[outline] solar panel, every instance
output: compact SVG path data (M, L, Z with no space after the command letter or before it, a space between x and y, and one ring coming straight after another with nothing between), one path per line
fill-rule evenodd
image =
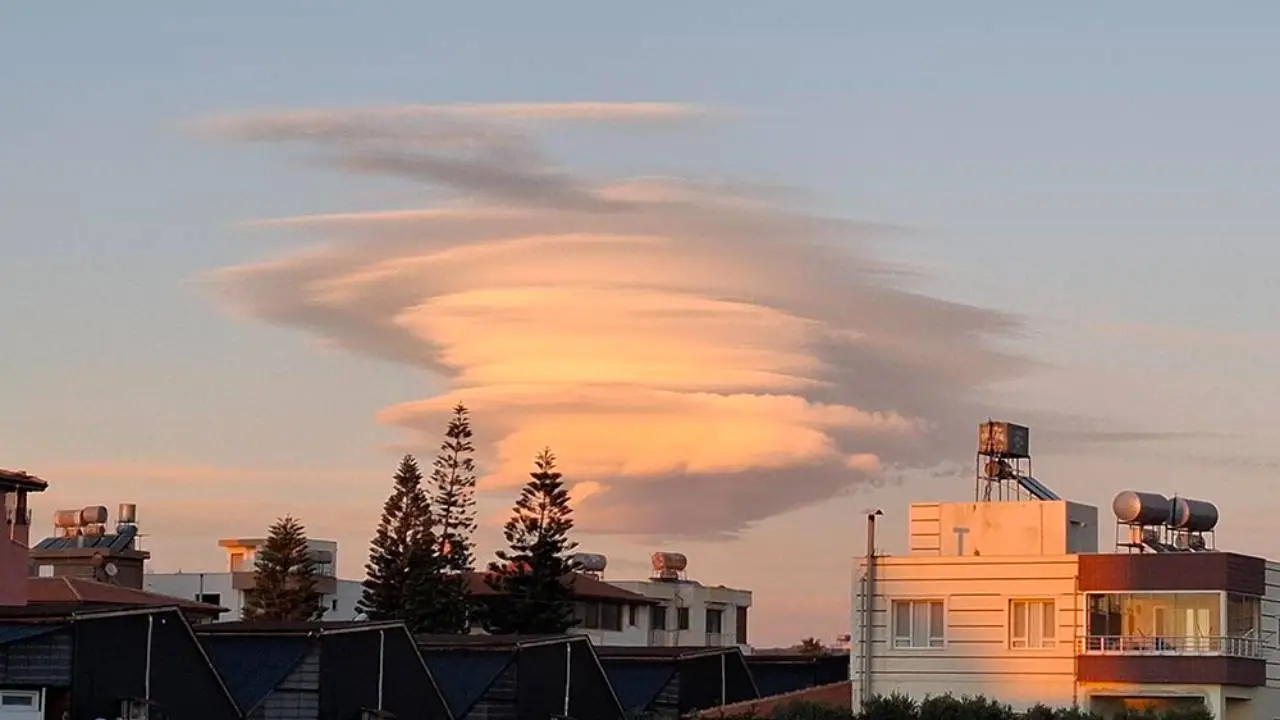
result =
M1019 485L1034 497L1043 501L1052 501L1061 499L1058 495L1034 478L1030 476L1018 475L1018 481Z

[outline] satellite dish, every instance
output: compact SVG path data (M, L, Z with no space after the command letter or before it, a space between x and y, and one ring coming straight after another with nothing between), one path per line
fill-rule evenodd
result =
M105 564L104 570L107 576L113 578L117 576L118 572L118 567L113 563L109 562Z

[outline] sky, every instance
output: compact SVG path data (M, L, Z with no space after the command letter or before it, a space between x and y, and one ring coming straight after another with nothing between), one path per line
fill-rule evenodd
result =
M1037 477L1066 497L1105 506L1118 490L1139 489L1211 499L1223 510L1218 546L1271 556L1280 407L1273 369L1280 354L1275 198L1280 190L1280 97L1269 89L1280 51L1268 35L1280 18L1274 3L807 2L724 1L624 9L583 2L462 4L294 2L80 9L74 14L33 2L0 10L0 308L0 466L26 469L51 481L35 510L135 501L155 570L215 570L218 537L256 535L285 512L302 518L313 536L340 541L339 574L357 578L398 457L411 451L429 462L453 402L471 405L481 449L481 557L497 548L497 526L539 447L551 445L573 490L581 549L609 555L609 578L641 577L653 550L684 551L693 579L754 590L753 643L779 645L847 632L850 556L862 553L862 510L882 507L884 548L904 551L907 502L971 498L975 426L990 416L1031 424Z

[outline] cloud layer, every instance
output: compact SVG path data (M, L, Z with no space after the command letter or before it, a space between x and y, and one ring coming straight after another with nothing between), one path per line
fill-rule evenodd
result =
M216 272L206 281L236 312L308 331L351 350L418 367L444 380L447 392L386 408L380 420L423 433L423 446L434 446L449 407L461 400L473 410L490 489L523 482L536 449L551 444L576 487L580 526L591 531L712 537L731 535L757 520L832 497L847 487L907 468L930 468L971 453L975 425L988 411L978 396L982 386L1019 376L1031 363L996 346L1021 331L1016 317L914 294L900 285L904 270L877 259L870 243L879 228L854 221L817 217L719 187L672 179L594 181L557 165L541 151L524 120L665 121L699 114L681 106L579 104L303 112L221 118L204 128L240 141L308 143L347 171L398 177L454 193L449 205L421 209L290 218L262 223L312 232L320 242L299 254Z

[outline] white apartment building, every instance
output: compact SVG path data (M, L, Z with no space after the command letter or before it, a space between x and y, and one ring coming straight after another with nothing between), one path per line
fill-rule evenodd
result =
M749 652L747 617L753 599L750 591L717 586L707 586L686 577L687 558L677 553L655 553L651 558L654 570L652 577L645 580L607 581L608 585L626 592L615 598L601 599L598 611L592 611L590 599L579 599L577 613L580 625L573 631L590 636L594 644L605 646L656 647L716 647L736 645ZM604 572L605 558L597 555L580 555L579 560L590 573Z
M1214 549L1211 533L1219 518L1209 503L1124 491L1114 499L1116 549L1099 553L1099 513L1095 507L1062 500L1038 482L1020 483L1021 474L1007 471L1019 455L1027 455L1025 447L1012 453L982 453L998 462L980 466L979 499L971 503L914 503L909 508L909 550L906 556L875 555L859 560L854 591L851 654L855 708L869 694L905 693L918 699L943 693L985 695L1021 708L1037 703L1081 707L1107 716L1132 707L1203 704L1220 720L1280 717L1280 664L1275 647L1280 611L1280 564ZM868 518L869 544L874 547L874 516Z
M214 572L145 573L144 588L149 591L177 597L191 598L198 601L221 606L229 609L218 619L222 621L235 620L241 617L247 593L253 591L256 554L265 543L265 538L230 538L217 541L227 555L225 570ZM317 590L322 594L322 604L325 609L324 620L354 620L357 615L356 606L362 594L361 581L340 579L337 575L337 542L324 540L308 540L308 548L316 561L317 577Z

